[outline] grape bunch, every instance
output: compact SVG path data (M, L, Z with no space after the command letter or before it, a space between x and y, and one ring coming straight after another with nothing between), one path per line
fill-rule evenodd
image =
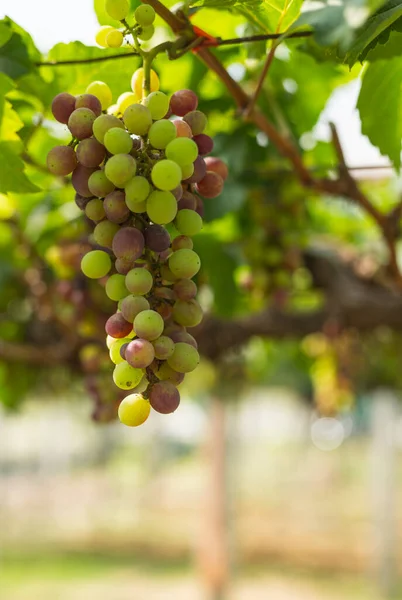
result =
M120 402L118 413L121 422L129 426L138 426L148 418L151 408L165 414L173 412L179 406L180 396L177 388L186 373L195 369L199 361L196 339L186 330L201 323L202 309L196 299L197 287L192 279L199 271L201 264L191 238L202 230L203 200L217 197L221 192L228 173L226 164L218 158L207 156L213 149L213 140L205 132L207 117L198 108L198 98L192 90L178 90L170 98L159 90L159 82L155 71L151 72L151 92L140 100L144 76L143 69L137 69L132 78L132 91L122 95L111 109L112 93L104 82L92 82L84 94L75 97L65 92L55 97L52 104L53 115L61 123L66 124L73 138L67 146L55 146L48 154L47 163L50 173L65 176L72 173L72 184L76 192L75 201L94 226L92 237L95 247L82 257L81 268L86 277L104 282L106 295L117 303L116 312L106 322L107 344L114 367L113 380L118 388L132 392Z

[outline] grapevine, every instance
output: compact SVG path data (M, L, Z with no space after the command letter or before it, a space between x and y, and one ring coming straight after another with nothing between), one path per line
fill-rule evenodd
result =
M139 40L148 40L153 36L155 13L150 5L140 5L135 12L135 24L132 28L126 22L130 6L127 0L106 0L105 8L109 15L122 23L122 30L107 26L101 28L95 39L101 47L118 47L129 34L135 48L143 56L144 66L136 70L131 81L131 90L121 95L114 105L110 86L100 81L92 82L81 96L76 97L64 92L53 98L52 109L55 119L67 126L73 137L68 146L57 146L48 153L47 164L50 172L62 176L71 174L76 203L93 225L93 248L82 257L81 268L86 277L100 280L108 297L117 303L116 312L106 321L107 344L114 367L113 380L118 389L131 392L121 401L118 411L119 421L128 426L138 426L146 421L152 409L165 415L176 410L180 402L178 387L187 373L193 371L200 362L196 340L186 329L198 326L202 319L202 309L196 298L197 287L193 279L200 270L201 260L193 248L192 237L201 231L205 199L216 198L221 192L229 170L220 158L207 156L213 149L213 139L205 133L208 117L198 109L198 98L192 90L179 90L169 97L159 90L159 78L151 66L155 52L143 52Z

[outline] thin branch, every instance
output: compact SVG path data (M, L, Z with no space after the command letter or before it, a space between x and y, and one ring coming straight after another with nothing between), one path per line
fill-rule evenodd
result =
M273 61L276 49L278 47L277 44L273 44L267 56L262 70L255 90L253 95L248 106L245 111L245 117L249 116L252 112L257 101L270 67Z
M113 60L125 58L131 58L134 56L139 56L139 53L135 51L130 51L130 52L118 54L102 56L98 57L82 59L76 59L56 61L50 61L36 62L34 66L40 67L49 66L53 67L56 66L97 63L109 60Z
M314 33L311 31L307 31L305 32L296 32L290 33L282 32L284 33L265 34L249 36L242 37L229 39L225 39L217 38L217 44L212 44L206 43L206 45L220 46L227 45L232 45L252 42L273 40L277 40L286 35L286 39L303 38L310 37Z

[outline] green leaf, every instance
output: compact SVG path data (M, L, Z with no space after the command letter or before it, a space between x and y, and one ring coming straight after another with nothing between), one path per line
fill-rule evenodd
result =
M6 25L4 21L0 21L0 47L4 46L7 43L11 37L13 33L10 27Z
M0 193L12 192L25 193L33 193L41 190L28 179L24 172L24 164L20 157L15 154L14 150L14 146L11 142L0 142Z
M4 109L5 99L6 94L14 88L15 86L14 82L6 75L0 72L0 127L1 127Z
M373 145L377 146L382 154L387 155L399 170L401 162L402 115L402 58L396 58L389 61L378 61L369 65L365 73L357 105L360 115L362 126L362 133L368 137Z
M30 72L33 68L33 66L26 47L20 35L16 33L13 33L7 43L0 47L0 72L4 73L13 79L17 79L23 75Z
M364 51L359 57L360 62L361 61L367 60L371 62L377 60L385 60L402 55L401 54L402 42L402 19L399 19L393 26L392 30L387 30L367 46Z

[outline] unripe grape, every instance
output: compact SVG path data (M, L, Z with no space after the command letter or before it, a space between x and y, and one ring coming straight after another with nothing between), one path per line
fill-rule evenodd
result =
M90 137L92 134L93 129L93 124L96 118L96 116L93 111L87 108L78 108L73 111L69 118L68 123L68 127L74 137L80 140Z
M184 379L184 373L180 373L172 368L167 362L164 362L160 368L156 373L157 377L163 381L168 381L172 383L172 384L176 386L180 385Z
M223 188L224 182L221 176L216 173L212 171L207 171L207 172L203 179L196 184L197 191L206 198L214 198L221 194Z
M146 202L146 208L149 218L156 224L163 225L172 222L176 215L177 211L177 202L172 193L165 191L154 191L149 196Z
M152 341L161 336L164 328L164 322L162 317L154 310L144 310L137 315L134 320L133 328L137 336L149 340L147 341Z
M53 115L58 122L65 124L67 124L70 116L75 109L75 104L76 100L75 96L64 92L56 95L52 102L52 106L51 108Z
M125 110L130 106L139 102L139 98L132 92L124 92L124 93L120 95L117 101L117 103L118 109L121 114L124 114Z
M138 38L142 40L143 41L147 41L151 39L153 37L155 30L153 25L151 25L147 27L142 27L141 31L142 32L138 33Z
M136 8L134 15L136 22L141 26L148 26L152 25L155 19L155 15L156 15L155 11L151 5L142 4Z
M179 165L171 160L161 160L153 166L151 173L151 179L155 186L161 190L166 191L172 190L178 186L181 180L182 174Z
M188 209L178 210L175 220L175 225L177 230L182 234L188 236L193 236L197 234L201 231L203 225L202 218L193 210Z
M113 251L116 257L125 259L134 262L142 255L144 248L144 237L141 231L132 227L122 227L116 234L113 240Z
M112 248L113 239L119 229L118 225L107 220L105 220L97 224L94 230L93 235L94 241L99 245L108 248Z
M106 38L109 32L113 31L116 29L114 27L110 26L106 25L108 26L102 26L98 31L95 37L95 40L98 45L104 48L106 48L107 47Z
M124 338L128 336L132 331L132 324L126 321L121 313L115 313L106 321L105 327L106 333L110 336L114 338Z
M138 214L145 213L146 211L146 201L142 201L144 202L132 203L127 203L131 211L132 212Z
M175 304L173 308L173 317L176 322L186 327L194 327L201 323L203 315L201 307L195 299L187 301L178 300Z
M128 290L133 294L140 295L144 295L148 293L152 288L153 284L153 278L150 272L143 268L134 268L126 275L126 279L125 284Z
M118 127L124 129L124 125L118 118L113 115L108 114L99 116L93 123L93 133L96 139L102 144L104 143L104 137L107 131L108 131L112 128Z
M117 154L117 155L110 157L105 166L105 173L108 179L118 188L123 188L136 173L136 161L130 154Z
M140 98L142 97L144 76L144 69L141 67L135 71L132 77L131 82L131 87L133 92ZM150 91L153 92L159 90L159 79L155 71L151 69L151 77L150 84L151 82Z
M114 382L120 389L129 390L135 388L141 380L143 376L142 370L133 367L125 361L123 361L115 366L113 374L113 378Z
M165 116L169 109L169 100L166 94L160 91L151 92L143 101L143 104L149 108L153 120L157 120L161 119Z
M93 196L88 186L88 182L90 177L97 169L89 169L79 164L74 170L72 174L72 184L76 192L82 197L89 198Z
M171 334L171 338L175 344L176 343L182 342L190 345L197 349L198 349L198 345L194 337L186 331L176 331Z
M183 248L176 251L169 257L169 267L173 274L178 278L192 278L199 271L201 264L198 254L192 250Z
M110 193L105 197L104 202L104 207L107 218L114 223L123 223L130 216L130 212L125 202L125 197L124 192L116 190L116 191Z
M171 283L177 280L178 278L172 272L169 268L167 264L163 264L162 266L161 264L161 273L162 281L165 282Z
M129 343L126 349L125 354L126 360L132 367L143 369L149 366L153 361L155 357L155 352L152 343L147 340L143 339L135 339Z
M142 296L134 295L127 295L123 300L121 306L121 310L124 317L128 322L132 323L137 315L142 311L150 309L150 305L147 299Z
M81 141L80 141L76 149L76 156L79 163L88 168L93 168L97 167L102 163L105 158L106 154L104 146L94 138L87 138Z
M98 279L103 277L110 271L111 267L111 260L109 255L105 252L101 250L94 250L89 252L82 258L81 265L81 269L84 274L89 278L94 279Z
M155 357L160 360L165 360L170 357L173 353L175 344L171 338L167 336L163 335L152 342L154 349L155 353Z
M228 178L228 168L226 164L220 159L216 157L206 157L205 161L208 171L212 171L220 175L224 182Z
M183 300L187 301L192 299L196 297L197 291L197 287L195 283L190 279L180 279L174 283L173 289L179 300Z
M125 285L125 279L124 275L118 274L113 274L107 280L105 288L106 294L111 300L118 301L124 298L128 295L128 291Z
M178 165L183 166L191 164L194 162L198 155L198 149L197 145L193 140L186 137L178 137L169 143L166 148L166 157L170 160L176 162Z
M128 107L125 111L123 115L123 120L126 127L131 133L138 135L146 135L152 124L152 116L150 110L145 106L141 104L133 104Z
M171 97L170 102L170 106L173 114L179 116L183 116L190 112L195 110L198 105L198 99L196 94L191 90L185 90L176 91Z
M96 223L100 221L105 217L105 213L102 200L96 198L90 200L87 204L85 208L85 213L87 217Z
M103 198L107 195L111 193L115 188L114 184L107 178L104 170L97 170L90 175L88 182L88 187L92 194L99 198Z
M170 247L170 236L167 230L163 227L159 225L154 224L148 226L145 230L144 235L146 244L149 249L155 252L162 252Z
M145 177L141 176L135 176L125 185L126 201L131 210L130 204L136 204L142 202L146 200L151 191L151 187L148 181Z
M129 134L123 129L119 127L113 127L107 131L104 137L104 145L108 151L112 154L128 154L132 150L133 144L132 140Z
M149 130L148 134L148 138L151 145L155 148L160 149L164 149L170 142L176 138L176 129L172 121L167 120L163 119L152 124Z
M75 106L76 109L81 108L87 108L91 110L97 117L102 113L102 109L100 101L95 95L91 94L82 94L76 97Z
M153 409L162 414L171 414L177 409L180 403L180 395L176 387L170 381L162 381L152 386L149 398L149 402Z
M172 250L175 251L181 249L193 249L193 241L189 237L182 235L180 235L175 238L172 243Z
M124 360L121 355L120 351L123 346L131 341L129 338L125 338L117 339L111 338L113 341L110 346L109 354L110 358L115 365L120 363Z
M106 110L112 103L112 93L108 85L101 81L92 82L87 88L86 92L95 96L100 100L103 110Z
M200 361L200 356L197 351L194 347L189 345L182 342L178 342L175 346L172 356L169 357L167 361L169 366L173 369L179 373L189 373L195 369L198 365Z
M130 427L135 427L144 423L149 416L151 407L149 402L143 398L140 394L131 394L124 399L121 403L118 410L118 414L120 422L123 424Z
M204 113L198 110L194 110L184 115L183 119L190 127L194 136L201 134L204 130L207 124L207 119Z
M77 165L77 158L73 148L66 146L54 146L49 152L47 156L47 169L53 174L61 176L65 176L73 172Z
M108 15L113 19L120 21L124 19L128 16L130 7L128 0L106 0L105 5L105 9Z
M193 163L189 163L191 164L182 165L181 167L182 173L182 182L186 182L192 176L194 172L194 167Z
M114 29L106 34L106 41L107 47L114 48L119 48L123 43L124 37L122 32L116 29Z

